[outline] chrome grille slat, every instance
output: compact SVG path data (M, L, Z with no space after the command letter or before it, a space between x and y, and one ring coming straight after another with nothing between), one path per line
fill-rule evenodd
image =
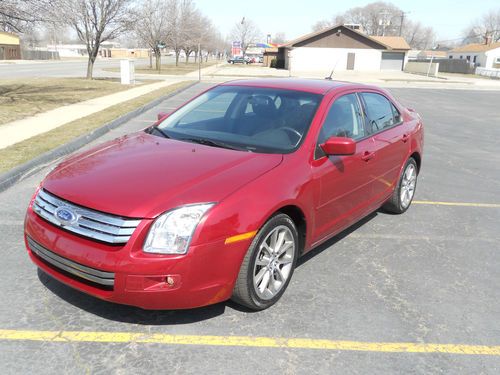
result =
M48 263L55 267L86 280L105 286L114 286L114 282L115 274L111 272L102 271L89 267L80 264L58 255L39 244L29 237L28 238L28 243L30 250Z
M62 199L58 198L44 190L40 189L34 201L33 210L41 217L53 224L64 229L78 234L87 237L104 242L115 244L126 243L129 239L139 224L141 220L124 218L117 216L103 213L76 205ZM71 209L78 216L75 224L65 225L55 218L54 213L58 207L65 207Z

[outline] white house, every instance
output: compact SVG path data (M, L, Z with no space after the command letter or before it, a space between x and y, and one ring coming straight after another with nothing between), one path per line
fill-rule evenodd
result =
M372 37L343 25L333 27L303 36L279 47L277 59L278 67L303 72L316 72L328 75L332 70L339 71L346 70L361 71L402 70L407 61L407 53L410 47L402 37Z
M460 47L459 47L447 52L447 57L450 59L458 59L467 60L471 63L473 63L477 66L490 69L495 68L500 68L500 41L495 43L478 43L470 44Z

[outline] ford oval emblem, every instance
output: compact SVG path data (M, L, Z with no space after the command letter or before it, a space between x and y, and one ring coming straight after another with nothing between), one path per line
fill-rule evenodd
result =
M77 220L78 218L76 213L70 208L61 206L62 207L57 207L54 212L54 217L55 217L57 221L59 221L61 225L70 225L74 224Z

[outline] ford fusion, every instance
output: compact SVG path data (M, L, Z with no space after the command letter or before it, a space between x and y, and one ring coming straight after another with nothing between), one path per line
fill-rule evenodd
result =
M183 309L213 304L230 299L252 310L262 310L276 303L286 290L299 257L381 207L393 213L404 213L411 204L422 159L423 127L420 116L414 111L403 106L386 91L376 87L324 80L277 79L236 81L219 85L201 94L143 131L125 136L68 158L47 175L32 198L25 219L25 242L31 260L46 273L71 287L104 300L149 309Z

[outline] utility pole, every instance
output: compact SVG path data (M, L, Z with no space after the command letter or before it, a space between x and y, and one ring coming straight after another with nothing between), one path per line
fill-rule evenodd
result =
M406 12L402 11L400 17L401 19L399 31L399 36L402 36L403 25L404 23L405 15L409 13L410 12Z

